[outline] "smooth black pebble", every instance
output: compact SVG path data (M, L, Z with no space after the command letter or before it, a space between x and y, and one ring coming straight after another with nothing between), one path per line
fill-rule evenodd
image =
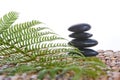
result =
M93 34L87 33L73 33L68 36L70 37L80 39L85 39L89 38L93 36Z
M87 31L92 27L88 24L84 23L83 24L79 24L71 26L68 30L74 32L82 32Z
M82 54L87 57L99 55L97 54L99 53L91 49L81 49Z
M69 42L69 44L78 48L91 47L97 45L99 43L95 40L91 39L83 39L85 40L77 39L73 39L73 40Z

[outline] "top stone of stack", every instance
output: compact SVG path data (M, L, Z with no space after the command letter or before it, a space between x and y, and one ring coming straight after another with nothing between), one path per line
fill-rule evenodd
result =
M79 24L71 26L68 30L74 32L82 32L87 31L91 29L91 26L89 24L83 23L81 24Z

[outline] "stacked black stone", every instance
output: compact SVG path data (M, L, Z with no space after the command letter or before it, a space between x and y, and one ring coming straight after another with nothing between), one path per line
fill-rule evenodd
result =
M88 39L93 36L92 34L85 32L91 29L91 26L88 24L82 23L84 24L79 24L71 26L68 30L74 32L68 36L74 38L73 40L69 42L69 44L76 47L81 51L83 55L87 57L90 56L95 56L99 53L97 52L96 51L92 49L88 49L88 47L90 47L94 46L98 44L98 41L97 41L93 39Z

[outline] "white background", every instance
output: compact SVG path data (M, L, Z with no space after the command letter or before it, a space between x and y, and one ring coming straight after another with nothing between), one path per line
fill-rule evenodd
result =
M69 32L67 29L72 25L79 23L89 23L92 27L90 31L87 32L94 34L92 35L94 36L90 38L98 40L99 44L97 46L93 47L90 48L98 50L99 49L107 50L111 50L109 49L116 51L116 50L120 50L120 9L120 0L0 0L0 17L2 17L2 16L10 11L15 11L19 13L19 19L16 21L19 22L30 21L34 19L38 20L45 23L58 34L65 38L69 40L71 40L72 39L67 36L72 32Z

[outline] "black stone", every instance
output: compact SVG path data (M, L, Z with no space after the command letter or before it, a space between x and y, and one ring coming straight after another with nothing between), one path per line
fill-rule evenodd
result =
M92 27L88 24L84 23L83 24L79 24L71 26L68 30L74 32L82 32L87 31Z
M79 49L82 54L86 57L89 57L98 55L98 52L91 49ZM73 52L68 53L71 54L75 54L73 55L83 56L81 54Z
M73 40L69 42L69 44L78 48L91 47L97 45L99 43L95 40L91 39L83 39L85 40L77 39L73 39Z
M68 36L70 37L80 39L86 39L93 36L92 34L88 33L73 33Z
M98 52L91 49L82 49L81 52L83 55L87 57L94 56L98 55Z

